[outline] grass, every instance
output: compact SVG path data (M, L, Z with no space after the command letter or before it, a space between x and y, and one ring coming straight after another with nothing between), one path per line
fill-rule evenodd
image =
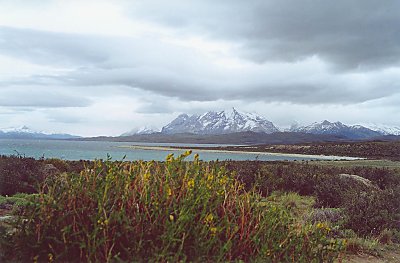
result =
M20 207L24 206L28 204L28 200L26 199L30 198L31 195L23 193L19 193L12 196L1 196L0 194L0 208L4 206L15 206Z
M282 206L290 212L294 218L298 219L302 219L304 218L313 211L313 207L315 204L315 198L310 196L300 196L299 194L291 192L282 192L278 191L274 192L266 199L265 204L269 204L273 203L273 204Z
M300 222L295 218L304 208L312 206L313 198L301 198L296 194L277 195L270 199L265 199L254 189L247 190L225 167L217 162L201 162L196 154L193 162L184 161L190 151L176 158L172 155L168 156L165 162L110 162L95 162L92 168L83 170L79 176L65 173L48 179L41 187L38 195L32 197L29 204L20 213L15 225L16 231L10 238L4 259L27 261L99 261L103 262L118 261L209 261L213 262L228 261L299 262L332 262L345 247L343 240L331 237L329 227L325 224Z

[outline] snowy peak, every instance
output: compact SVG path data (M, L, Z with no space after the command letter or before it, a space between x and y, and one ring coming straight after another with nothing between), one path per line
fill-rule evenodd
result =
M0 138L21 139L64 139L79 138L79 136L76 136L68 134L54 134L43 132L35 131L24 125L25 126L19 127L12 127L0 129Z
M376 137L382 135L382 134L378 132L360 125L356 125L350 126L344 124L340 122L335 122L333 123L326 120L320 123L317 122L307 126L303 126L293 127L291 129L292 132L298 132L316 134L325 134L342 136L351 139L362 139Z
M119 136L123 136L140 135L153 134L159 132L155 129L150 127L144 126L144 127L137 129L135 129L131 131L122 134Z
M38 134L41 132L35 131L24 125L25 126L19 127L11 127L0 129L0 133L25 133L34 134Z
M154 129L149 127L143 127L139 129L136 133L137 134L152 134L157 132L159 132Z
M279 131L274 125L274 124L263 117L255 114L240 112L234 108L227 111L210 111L200 115L192 115L182 114L170 123L162 128L162 133L169 134L183 133L206 134L223 134L248 131L270 133L278 132Z
M363 125L366 127L370 129L378 132L382 134L383 135L395 135L399 136L400 134L400 127L392 126L383 124L379 124L373 123L375 124L369 124Z
M324 120L324 121L320 123L316 122L311 124L307 126L299 126L293 129L292 131L298 132L311 133L322 134L327 133L331 133L335 131L337 131L346 127L343 123L339 122L332 123L326 120Z

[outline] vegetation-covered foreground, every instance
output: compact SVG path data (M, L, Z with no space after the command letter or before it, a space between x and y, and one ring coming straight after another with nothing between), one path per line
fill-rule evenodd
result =
M157 261L204 261L261 260L275 262L289 261L294 262L313 262L330 261L337 257L344 246L344 241L330 237L330 227L324 223L312 224L304 224L296 220L287 208L275 202L269 202L254 190L245 190L244 185L234 178L224 167L217 163L206 163L199 161L197 155L192 163L183 160L189 153L176 158L169 154L165 163L151 162L95 162L93 166L82 171L80 175L64 174L47 178L39 191L19 213L15 231L8 236L8 246L3 258L15 260L108 261L114 260Z
M188 153L176 159L170 154L165 162L120 162L116 161L72 162L57 160L37 160L19 157L0 157L0 164L0 236L0 261L171 261L235 261L292 262L328 262L348 258L350 254L368 253L378 257L384 255L383 249L388 249L392 259L400 256L398 252L400 240L400 177L398 168L352 166L347 163L339 162L335 165L320 162L201 162L196 155L194 161L185 161ZM21 191L27 194L14 194Z

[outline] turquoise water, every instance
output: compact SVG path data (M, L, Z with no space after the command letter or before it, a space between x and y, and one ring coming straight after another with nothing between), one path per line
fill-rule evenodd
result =
M106 159L108 155L114 160L120 160L125 157L126 160L165 160L165 157L170 153L178 155L184 151L169 151L150 149L152 150L136 149L131 149L120 147L124 146L136 145L145 146L198 146L200 145L180 144L165 144L159 143L155 144L149 143L115 142L91 141L76 141L54 140L42 140L0 139L0 155L20 155L28 157L41 158L57 158L67 160L83 160ZM310 156L306 157L302 156L280 155L273 154L269 155L262 154L234 153L226 153L206 152L200 151L200 159L207 160L260 160L264 161L285 160L301 160L338 159L334 157ZM217 145L201 145L202 147L211 146L219 146ZM196 149L192 152L196 153Z

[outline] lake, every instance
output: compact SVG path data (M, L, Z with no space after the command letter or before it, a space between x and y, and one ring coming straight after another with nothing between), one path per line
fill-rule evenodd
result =
M54 140L34 140L12 139L0 139L0 155L21 155L26 157L41 158L55 158L67 160L83 160L106 159L108 155L114 160L121 160L125 157L126 160L153 160L162 161L170 153L174 153L176 156L185 151L181 150L165 150L146 148L128 148L127 146L135 145L138 146L164 146L162 147L174 146L200 147L222 146L213 144L204 145L192 144L152 143L116 142L92 141L76 141ZM339 159L338 157L330 156L307 156L287 154L281 154L237 153L197 151L200 155L200 159L208 161L211 160L257 160L266 161L289 160L328 160ZM350 159L341 156L340 159ZM192 152L196 153L196 149Z

